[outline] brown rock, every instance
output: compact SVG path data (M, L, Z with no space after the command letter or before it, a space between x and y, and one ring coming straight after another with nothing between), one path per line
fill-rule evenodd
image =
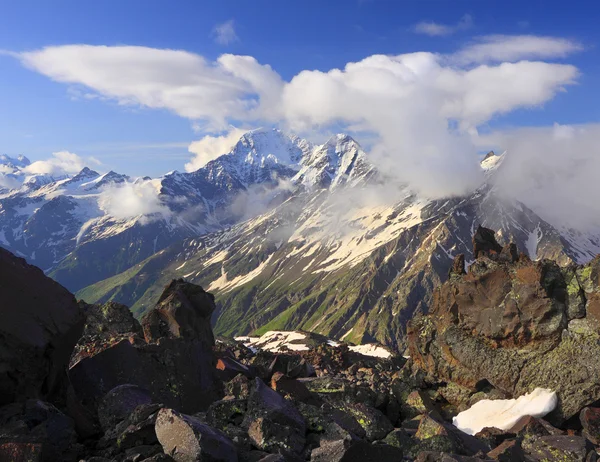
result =
M9 443L0 444L0 462L41 462L44 460L43 453L43 449L41 444L31 443L26 443L13 442Z
M305 401L311 398L311 394L307 387L301 382L295 379L289 378L280 372L276 372L271 379L271 388L283 395L289 395L295 399L301 401Z
M582 425L583 429L582 434L592 442L593 444L598 445L600 444L600 408L596 408L586 407L581 411L580 416L580 421Z

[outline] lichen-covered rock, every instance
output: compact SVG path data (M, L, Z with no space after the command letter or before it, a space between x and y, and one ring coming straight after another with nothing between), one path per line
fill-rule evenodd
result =
M453 278L435 290L429 315L414 318L409 328L409 349L411 358L415 365L426 372L431 380L446 383L452 383L475 392L482 383L490 384L510 397L520 396L538 388L547 388L556 392L559 398L559 407L547 418L557 424L576 415L581 408L600 399L600 383L596 379L600 374L600 328L595 328L593 322L593 294L599 293L597 263L593 262L584 267L562 269L550 260L533 262L526 258L503 258L491 241L492 234L479 230L476 242L480 256L469 268L468 274ZM580 319L583 291L587 298L584 319Z
M363 403L344 403L339 405L340 409L353 416L365 431L367 440L371 441L380 440L386 437L394 428L392 424L382 412Z
M207 460L212 461L237 462L238 458L236 448L226 435L219 431L204 424L197 418L179 413L171 409L164 408L158 414L155 428L157 437L165 453L170 456L177 462L190 462Z
M589 453L593 451L593 445L583 437L566 435L560 436L548 436L540 437L534 444L528 454L533 460L546 461L585 462Z
M67 385L66 371L72 351L80 336L84 325L84 317L82 311L72 294L63 287L48 277L38 268L29 264L0 247L0 351L0 405L32 398L37 398L60 404L65 402Z

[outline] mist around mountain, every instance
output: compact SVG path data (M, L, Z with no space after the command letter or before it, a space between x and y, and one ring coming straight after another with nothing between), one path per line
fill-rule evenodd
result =
M335 135L320 146L274 129L258 129L244 134L230 151L192 172L171 172L160 178L132 178L113 172L102 174L88 168L65 178L32 175L17 188L4 191L0 198L0 244L43 268L52 277L88 302L118 301L129 305L140 316L156 301L164 284L173 278L183 278L200 285L217 295L218 308L213 317L216 333L232 335L257 334L279 329L302 329L357 343L376 341L395 347L404 347L407 321L417 312L427 312L434 287L445 281L454 256L463 252L472 262L470 238L480 224L496 230L499 243L514 242L534 260L552 258L564 265L589 261L600 249L600 239L591 227L572 228L568 223L546 221L538 212L506 192L502 182L512 153L482 155L479 186L465 196L429 197L416 193L411 184L399 182L397 173L374 163L356 140L347 135ZM7 159L16 173L24 167Z

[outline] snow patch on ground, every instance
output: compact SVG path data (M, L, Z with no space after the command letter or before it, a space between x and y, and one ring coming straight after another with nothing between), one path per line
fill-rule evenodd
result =
M363 344L365 345L350 346L349 350L363 355L373 357L388 358L392 356L392 353L385 348L379 345L375 344Z
M531 260L536 261L538 258L537 253L537 249L543 235L542 231L539 224L534 230L530 232L526 241L526 246L527 252Z
M301 341L306 339L306 334L294 331L269 331L260 337L236 337L235 340L243 342L246 347L273 352L278 352L287 350L298 351L305 351L309 350L309 347Z
M478 402L469 409L458 414L453 420L453 424L462 431L473 436L486 427L493 427L503 430L507 430L514 426L521 417L530 416L539 418L544 416L556 408L558 399L556 393L548 389L537 388L532 392L516 399L502 400L483 400Z
M244 275L237 276L231 280L228 279L227 274L222 267L222 273L220 277L212 282L208 287L207 290L218 290L221 292L227 292L252 280L261 274L268 264L274 254L272 254L255 269Z

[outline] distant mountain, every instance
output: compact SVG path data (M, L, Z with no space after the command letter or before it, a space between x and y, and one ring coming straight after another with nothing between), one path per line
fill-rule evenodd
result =
M563 264L586 261L600 251L600 239L593 235L577 235L549 224L522 203L505 199L496 192L493 179L496 171L501 168L503 156L489 155L481 165L487 173L485 184L468 196L433 201L417 197L406 186L386 184L358 144L349 137L340 135L313 149L300 160L298 172L290 180L291 187L285 200L258 216L219 231L187 239L170 246L124 272L79 291L79 295L89 301L115 300L131 305L139 315L152 306L166 282L177 276L199 284L217 295L219 309L214 318L216 332L220 334L258 335L270 330L302 329L357 343L377 341L394 347L403 346L406 323L416 311L427 311L433 287L445 281L454 256L463 252L471 262L471 236L479 224L498 230L498 240L503 243L512 242L527 250L532 259L552 258Z

